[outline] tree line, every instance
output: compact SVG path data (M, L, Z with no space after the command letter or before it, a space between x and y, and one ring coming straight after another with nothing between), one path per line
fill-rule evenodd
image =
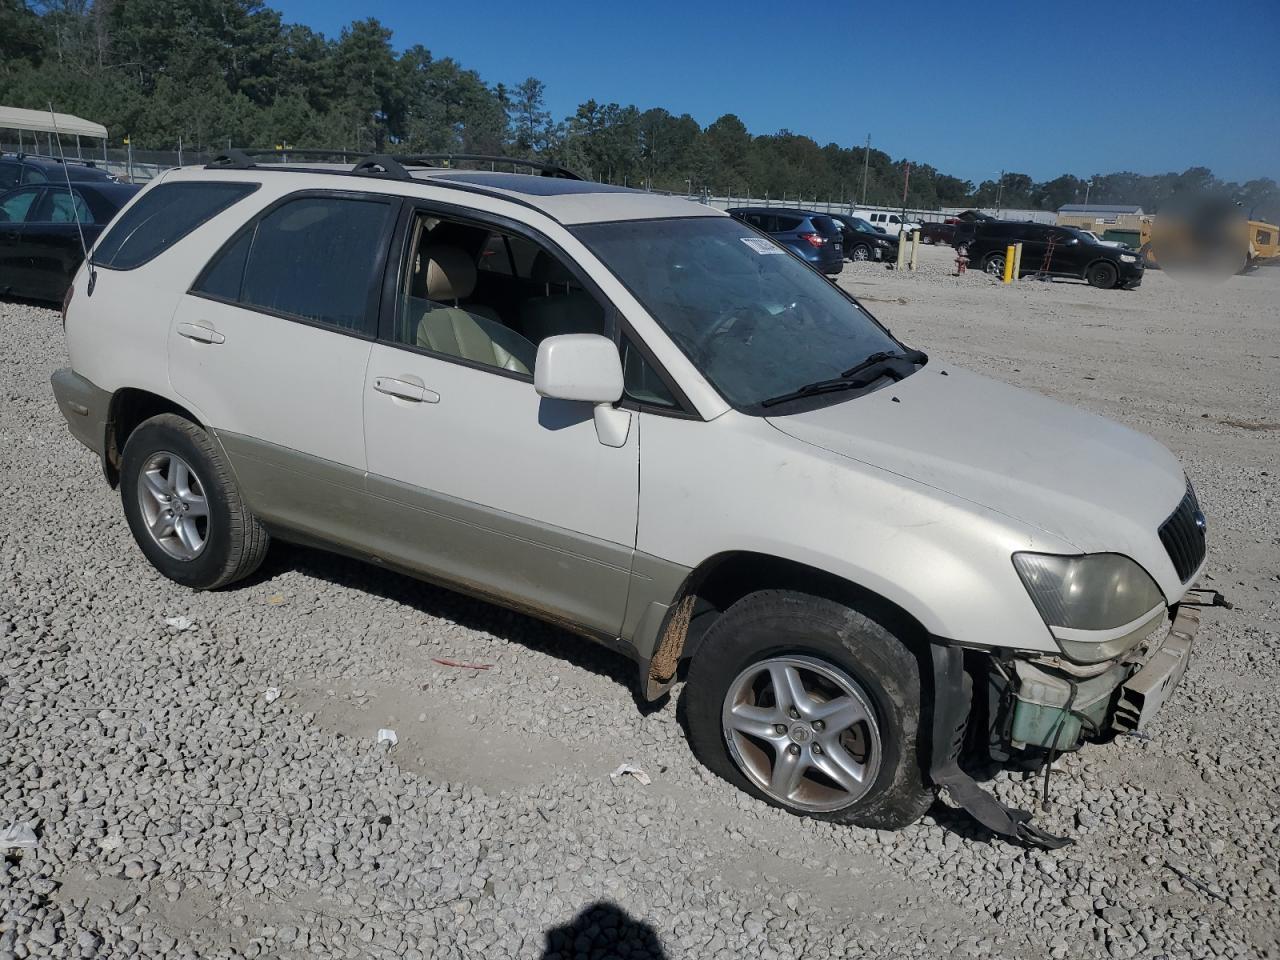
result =
M288 24L261 0L0 0L0 86L9 105L40 109L52 101L56 109L94 119L138 147L172 150L180 140L191 149L242 146L338 147L361 151L501 153L558 162L594 179L676 192L703 192L806 201L829 200L888 205L902 204L906 160L880 150L825 144L789 130L753 136L738 117L728 113L704 127L687 113L586 100L572 115L557 120L545 106L545 85L537 79L491 83L475 72L418 44L396 52L391 31L373 18L353 22L331 39L301 24ZM1135 203L1150 211L1190 190L1226 195L1257 216L1280 217L1280 188L1266 177L1241 184L1220 181L1206 167L1153 176L1125 172L1083 179L1068 173L1043 183L1016 172L976 185L912 158L905 205L920 208L959 205L1053 210L1070 202Z

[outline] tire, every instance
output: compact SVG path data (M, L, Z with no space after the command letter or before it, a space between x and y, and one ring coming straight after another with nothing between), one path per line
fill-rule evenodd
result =
M215 589L251 575L260 566L269 546L269 534L243 502L229 468L205 430L175 414L163 414L144 421L129 436L122 455L120 489L124 513L134 537L145 556L159 572L175 582L199 590Z
M915 655L883 626L847 605L795 591L772 590L753 593L734 604L711 628L693 659L681 701L692 749L702 763L725 780L765 802L798 815L880 829L896 829L914 822L930 807L934 796L924 773L920 743L922 733L920 665ZM837 754L830 738L849 745L836 769L860 768L864 779L850 792L809 765L786 798L766 784L784 750L797 757L794 764L831 763ZM776 669L786 676L792 665L805 688L803 711L790 714L791 727L782 733L781 702L769 695ZM843 702L850 710L832 712L862 718L843 732L804 722ZM737 723L760 725L769 740L732 728ZM823 757L816 756L821 744L828 744Z
M1085 278L1090 285L1102 289L1112 289L1118 281L1118 272L1115 266L1105 261L1098 261L1087 268Z
M1002 278L1003 276L1005 264L1005 254L1001 253L996 253L988 256L983 262L983 270L987 273Z
M859 243L854 246L850 253L850 261L863 262L870 261L871 257L870 248L865 244Z

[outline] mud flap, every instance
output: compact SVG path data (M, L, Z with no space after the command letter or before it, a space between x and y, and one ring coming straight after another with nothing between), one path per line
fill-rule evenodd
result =
M959 647L930 644L934 686L930 779L975 820L992 832L1030 846L1048 850L1057 849L1073 843L1072 839L1051 835L1032 824L1030 812L1006 806L983 788L960 768L958 761L966 718L971 707L971 696L964 683L963 652Z

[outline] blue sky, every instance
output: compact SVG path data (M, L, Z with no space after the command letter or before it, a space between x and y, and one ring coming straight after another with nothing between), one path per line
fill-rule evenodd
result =
M559 120L587 98L689 113L705 125L723 113L736 113L756 135L784 129L847 146L871 141L896 158L910 157L975 182L996 177L1002 168L1044 179L1066 172L1082 176L1125 169L1149 174L1204 164L1226 179L1280 178L1280 0L1110 0L968 4L927 0L870 4L835 0L721 0L633 3L401 2L397 0L267 0L285 16L334 37L354 17L376 17L393 30L397 50L420 42L436 56L451 56L489 81L513 84L532 74L547 83L548 106Z

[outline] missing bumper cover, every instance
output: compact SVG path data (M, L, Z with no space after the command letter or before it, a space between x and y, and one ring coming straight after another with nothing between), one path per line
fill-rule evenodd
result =
M973 818L992 832L1030 846L1046 849L1057 849L1074 841L1047 833L1030 822L1031 813L1006 806L985 790L958 765L965 721L971 707L971 695L964 682L963 653L958 647L931 644L934 687L930 777L934 784L947 791L951 798Z

